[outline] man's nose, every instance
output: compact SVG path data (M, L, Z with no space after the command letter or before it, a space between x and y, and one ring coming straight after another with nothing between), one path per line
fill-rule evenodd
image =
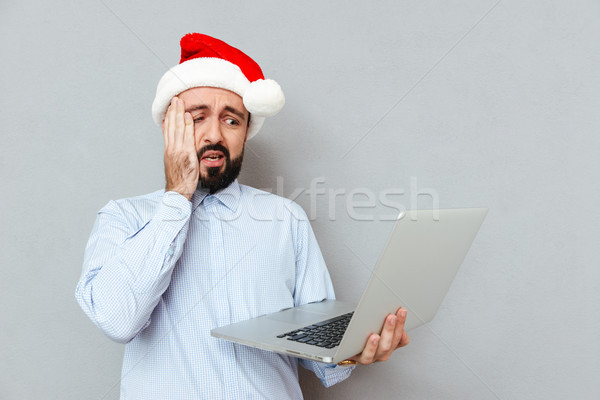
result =
M203 139L204 144L216 144L222 142L223 138L221 130L221 126L219 118L210 118L207 125L205 123L206 130L203 135Z

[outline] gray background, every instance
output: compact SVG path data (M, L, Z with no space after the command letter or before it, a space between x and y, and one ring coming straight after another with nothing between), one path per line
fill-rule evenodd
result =
M151 119L150 108L158 78L179 59L178 39L187 32L198 31L219 37L246 51L285 89L287 105L248 146L241 182L275 191L279 176L281 193L289 197L298 188L297 202L314 215L312 223L330 269L339 299L357 300L393 223L381 220L395 210L379 202L356 211L366 221L351 217L344 205L353 190L403 193L388 197L403 206L432 206L437 198L441 207L488 206L489 214L435 321L411 332L412 343L387 362L357 369L349 380L325 391L313 375L301 374L306 397L340 399L600 399L599 282L597 244L600 232L599 197L600 7L598 1L465 1L297 2L162 2L75 1L47 2L39 1L0 2L0 105L2 206L0 236L0 399L117 399L123 346L110 342L81 312L73 296L80 273L83 251L97 211L110 200L150 192L163 186L162 135ZM314 208L306 191L315 177L325 181L318 187L346 193L315 196Z

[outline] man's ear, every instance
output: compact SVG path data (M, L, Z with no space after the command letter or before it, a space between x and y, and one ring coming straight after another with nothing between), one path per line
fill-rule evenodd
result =
M247 122L246 131L244 141L244 145L245 145L247 140L249 127L250 127L251 115L252 114L248 113Z

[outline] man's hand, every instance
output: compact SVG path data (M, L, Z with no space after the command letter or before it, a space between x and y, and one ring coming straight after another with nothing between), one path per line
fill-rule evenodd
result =
M370 364L377 361L387 361L391 355L393 351L408 344L410 340L408 335L404 329L404 325L406 318L407 310L403 308L399 308L395 315L387 315L381 335L373 334L370 335L362 352L354 357L348 359L361 364Z
M190 113L185 112L185 107L183 101L174 96L165 116L163 127L163 132L165 143L164 163L165 167L166 187L166 191L174 191L181 194L190 200L193 194L196 189L199 178L199 164L194 137L194 124Z

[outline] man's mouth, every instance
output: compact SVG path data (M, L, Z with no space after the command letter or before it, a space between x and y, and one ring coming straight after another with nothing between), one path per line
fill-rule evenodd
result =
M208 167L218 167L222 166L225 160L225 156L222 151L209 150L204 153L201 158L201 163Z

